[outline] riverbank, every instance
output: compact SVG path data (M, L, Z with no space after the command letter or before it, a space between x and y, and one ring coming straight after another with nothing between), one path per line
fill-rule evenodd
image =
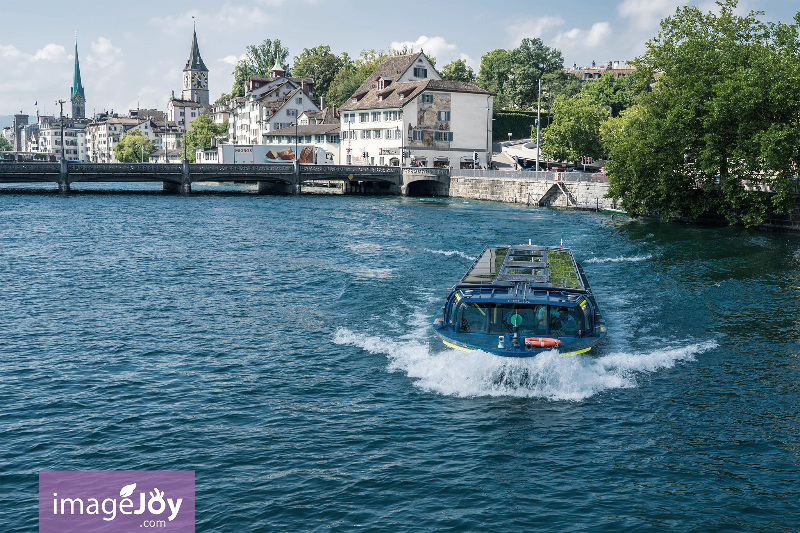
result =
M611 199L606 197L608 190L608 183L604 175L581 173L532 172L528 171L509 172L505 171L479 171L459 169L453 169L450 181L449 196L453 197L509 203L522 203L536 206L587 209L616 209L618 205Z

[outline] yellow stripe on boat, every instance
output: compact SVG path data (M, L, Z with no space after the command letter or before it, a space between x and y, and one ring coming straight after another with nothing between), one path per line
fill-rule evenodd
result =
M562 357L576 355L587 352L592 349L590 347L580 350L566 353L560 354Z
M463 347L443 340L443 344L444 344L449 347L456 349L470 352L474 350Z

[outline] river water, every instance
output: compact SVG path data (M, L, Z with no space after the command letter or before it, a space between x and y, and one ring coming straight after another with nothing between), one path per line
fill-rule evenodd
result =
M39 470L196 470L197 531L800 531L800 238L794 235L636 221L599 214L450 199L200 194L184 197L145 193L0 194L2 245L0 408L0 523L4 532L37 531ZM429 323L448 292L485 245L528 243L569 245L582 263L608 321L608 339L590 355L512 360L449 350L436 340Z

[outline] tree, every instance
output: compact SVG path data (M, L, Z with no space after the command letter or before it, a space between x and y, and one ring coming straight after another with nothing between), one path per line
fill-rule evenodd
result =
M334 78L328 91L327 97L329 101L334 103L337 107L342 105L375 70L387 57L387 53L371 49L367 50L362 50L358 59L354 62L350 62L348 57L342 60L346 62Z
M519 108L531 107L536 105L538 96L538 82L545 74L563 71L563 58L560 51L548 47L538 38L532 39L524 38L519 47L511 51L509 61L511 66L506 86L506 98L512 106Z
M472 69L467 65L465 60L460 59L452 62L446 65L442 68L441 75L443 79L448 80L474 83L476 77Z
M114 146L115 158L122 163L133 163L147 161L149 156L153 149L153 144L143 132L139 130L133 129L125 133L118 143Z
M606 105L610 107L612 116L618 116L620 112L626 109L632 105L637 95L649 90L649 85L638 80L639 77L636 72L627 76L620 77L616 77L610 72L606 72L600 79L588 81L582 85L581 90L584 94L590 95L598 104Z
M10 143L4 136L0 136L0 151L9 151L13 150L13 148Z
M487 53L482 56L476 84L483 88L496 94L495 107L500 108L506 107L505 87L511 67L511 59L508 51L501 49L496 49Z
M227 119L223 124L216 124L210 116L206 115L202 115L192 121L190 125L191 129L185 134L185 140L187 151L187 160L190 162L196 162L196 149L211 147L213 138L228 135L228 123Z
M694 219L705 214L718 214L750 226L760 224L770 211L785 212L790 207L800 159L800 91L796 90L800 74L797 52L800 47L800 13L795 18L795 24L765 23L759 20L760 11L736 16L737 0L718 1L719 14L704 13L695 7L684 7L662 22L659 35L647 43L647 52L634 63L646 80L660 73L653 92L641 94L640 101L602 128L612 158L607 167L610 180L610 193L631 214L657 213L666 219L679 213ZM762 185L773 188L773 195L756 191Z
M608 118L608 111L596 103L594 99L584 93L569 97L559 96L555 101L552 108L553 120L549 127L544 131L542 141L542 151L554 160L576 162L582 157L599 158L603 151L600 134L600 124Z
M536 105L538 98L538 83L540 78L563 72L563 58L560 51L545 46L541 40L524 38L518 48L509 51L498 49L483 55L476 83L480 86L497 94L495 107L530 108Z
M288 48L282 47L279 39L274 40L266 39L259 45L249 45L246 49L246 58L239 61L236 65L233 72L234 82L231 92L232 97L244 96L246 82L249 76L266 76L272 68L277 62L285 68L285 61L289 54Z
M336 75L342 68L344 64L343 59L331 52L330 47L321 45L311 49L306 48L300 55L294 58L293 75L299 77L309 77L314 79L314 100L319 106L320 102L319 96L327 94L332 83Z

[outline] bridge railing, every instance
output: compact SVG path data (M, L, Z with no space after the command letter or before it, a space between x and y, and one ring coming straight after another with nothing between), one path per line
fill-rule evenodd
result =
M133 174L142 174L173 175L182 173L182 165L178 164L154 163L68 163L68 172L73 173L88 174L117 175L124 174L128 175Z
M199 174L214 174L219 175L223 174L238 175L251 175L255 176L264 175L294 175L294 164L212 164L196 164L189 165L189 172L194 175Z
M324 165L300 164L300 171L301 175L335 175L346 176L350 175L357 176L373 176L377 175L398 176L402 175L400 167L381 166L342 165Z
M455 177L494 178L519 179L534 181L589 182L608 182L608 175L601 173L578 172L534 171L520 170L516 171L494 170L454 169L450 173Z
M5 174L53 174L58 175L60 168L60 163L56 162L10 162L0 164L0 173Z

